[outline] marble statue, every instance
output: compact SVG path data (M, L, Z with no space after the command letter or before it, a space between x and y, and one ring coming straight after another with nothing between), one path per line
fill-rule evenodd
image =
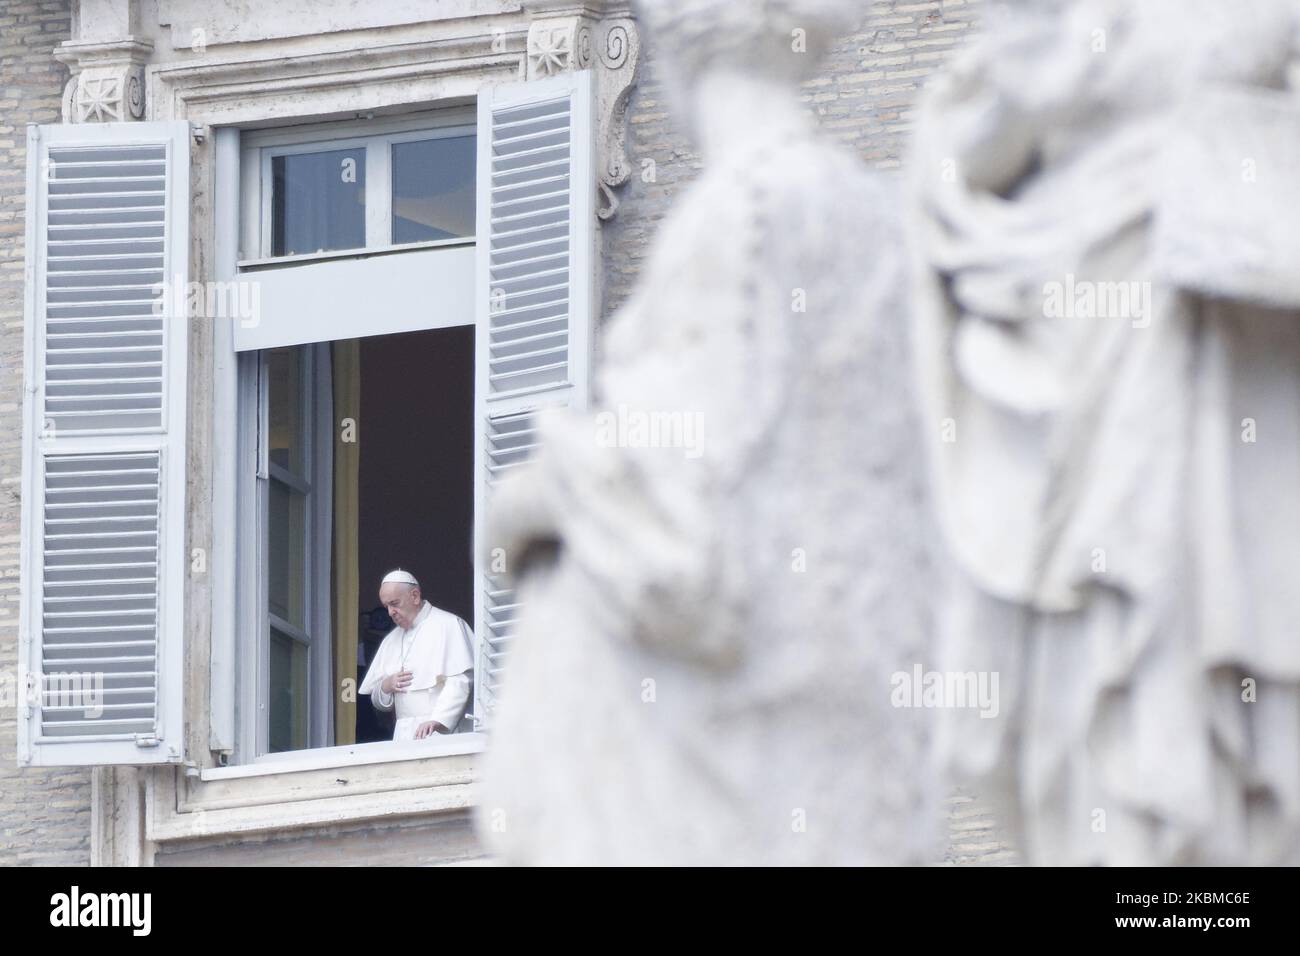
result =
M820 136L797 88L834 36L863 11L853 0L656 0L641 9L679 117L703 152L704 170L663 221L634 294L601 331L593 405L586 413L540 416L544 451L527 473L502 485L489 544L511 554L524 607L485 761L479 830L498 857L509 863L790 864L904 863L936 860L937 799L924 763L927 716L891 702L891 676L924 660L926 555L918 542L926 514L902 323L906 286L896 190ZM636 422L672 425L673 440L653 440Z
M981 38L955 58L920 106L906 209L915 255L914 339L937 514L954 567L940 626L943 668L1000 673L1001 707L994 720L960 709L943 710L936 744L944 764L1003 809L1027 862L1052 864L1242 864L1300 862L1300 296L1300 102L1294 74L1300 7L1294 0L1077 0L991 4Z

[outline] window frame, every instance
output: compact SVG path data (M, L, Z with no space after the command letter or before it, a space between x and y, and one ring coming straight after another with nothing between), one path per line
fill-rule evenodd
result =
M425 248L473 242L474 236L396 244L392 240L392 173L391 150L392 144L461 136L477 136L477 118L474 104L425 111L397 118L367 118L244 132L240 141L242 187L238 268L245 268ZM366 246L358 248L284 256L272 256L272 159L278 156L361 148L365 149Z
M238 279L266 267L287 268L333 259L404 253L437 247L474 245L478 236L398 244L392 244L391 145L400 143L478 135L476 103L390 118L318 123L252 131L226 130L224 162L238 164L237 202L224 206L226 246L217 256L218 277ZM264 460L267 404L266 383L261 373L263 349L235 353L233 367L236 465L228 474L234 483L237 515L230 543L237 557L234 573L233 648L238 664L231 691L236 708L230 764L213 770L217 779L297 770L309 764L345 766L416 758L408 744L392 741L330 746L325 740L333 731L333 694L330 654L313 654L309 668L309 744L305 749L272 753L269 749L269 612L264 589L269 462ZM366 146L366 248L271 257L272 159L276 156L354 148ZM310 375L315 396L309 453L314 470L322 469L322 456L333 440L332 415L320 413L322 401L332 403L332 395L320 392L321 375ZM485 736L476 732L453 734L449 754L474 754L485 749ZM309 527L317 531L324 500L316 495L317 507L309 509ZM327 569L312 568L307 575L310 583L329 582ZM308 613L331 627L330 616L309 601ZM310 344L318 366L330 340ZM456 325L474 327L478 317L472 313ZM260 258L245 258L244 250L254 249ZM232 232L238 245L228 249Z
M333 473L330 452L335 436L331 378L319 370L329 359L330 341L292 346L308 352L301 388L312 400L304 453L313 472L307 509L306 619L313 639L308 665L308 747L275 753L269 750L269 661L271 618L266 589L269 486L273 467L268 460L268 382L264 372L264 349L238 353L235 403L237 464L234 473L237 518L231 543L237 558L232 615L238 672L232 691L236 716L232 761L211 771L215 780L316 767L338 767L421 758L410 742L390 740L338 745L326 742L333 735L336 686L331 679L333 655L315 646L316 635L333 631L332 609L315 601L316 592L330 593L331 547L314 547L313 538L331 536ZM487 738L476 730L438 736L459 742L445 745L446 754L463 755L483 752ZM476 672L469 704L475 702L479 679Z
M382 145L367 137L304 143L291 145L260 147L259 172L261 202L258 253L260 259L275 261L315 257L324 254L315 252L283 256L273 254L273 186L274 180L273 165L275 158L350 150L364 150L365 163L364 214L366 242L364 246L324 251L342 254L353 254L385 245L377 232L376 211L372 195L376 188L372 175L379 154L385 152Z
M475 755L486 749L487 734L480 730L437 738L424 757L404 742L385 741L257 756L240 747L245 739L235 727L244 718L232 712L236 695L218 690L233 687L236 662L243 649L232 595L249 570L235 561L234 499L244 447L224 458L220 453L241 441L233 427L218 428L214 443L212 529L214 567L209 722L209 749L239 761L230 767L225 759L175 778L176 791L160 790L159 805L177 804L180 813L153 827L166 838L210 832L206 823L196 827L187 811L205 809L214 825L233 799L240 804L220 826L242 830L276 828L290 815L302 826L303 804L283 805L282 787L291 782L298 792L322 796L319 819L332 819L336 799L348 807L348 820L402 812L427 812L471 805ZM558 92L572 97L578 122L570 172L572 182L586 184L575 192L571 226L576 304L570 309L570 377L567 387L515 394L507 402L514 411L567 403L555 400L561 391L574 391L578 409L584 404L600 257L596 217L595 158L599 149L590 70L524 82L518 75L502 76L502 84L473 84L462 97L440 101L442 107L371 121L387 135L407 132L425 135L436 126L473 128L477 146L476 233L471 238L262 261L249 259L242 250L261 248L249 243L246 233L261 228L262 183L254 146L315 142L326 148L332 137L321 132L356 133L359 123L306 123L269 129L259 116L258 127L214 126L213 280L229 281L262 267L293 272L299 264L335 259L382 260L388 252L399 254L432 246L475 246L473 316L466 322L445 322L437 326L472 325L476 330L475 463L483 461L484 423L495 414L479 395L488 315L485 287L488 263L484 253L484 176L485 110L508 103L553 98ZM239 337L231 322L215 323L216 422L235 422L238 394L247 379L238 371L255 357L236 348ZM476 489L474 547L481 548L481 503ZM481 606L476 593L475 634L478 645ZM479 715L479 677L476 673L473 709ZM409 791L393 786L398 776L409 781ZM475 564L476 588L482 591L481 569ZM404 809L394 808L394 797L405 799ZM344 780L337 768L354 767Z
M302 423L303 467L308 471L304 489L302 478L270 462L268 453L270 397L264 350L255 352L256 384L248 396L254 407L239 406L244 426L255 430L256 473L251 479L245 475L240 487L250 506L250 521L239 526L237 546L241 556L253 554L255 594L239 593L237 599L249 604L236 609L242 623L256 615L256 649L250 664L257 669L241 684L242 709L257 714L253 760L270 755L270 653L271 632L273 628L306 648L307 750L325 747L334 714L330 648L320 648L320 635L332 629L331 614L317 605L318 592L329 593L329 548L322 550L317 539L330 538L332 519L332 474L326 450L332 441L332 398L329 374L323 370L328 360L328 343L292 347L302 350L302 364L298 398L305 413ZM270 482L275 479L304 494L303 628L278 618L269 608L267 579Z

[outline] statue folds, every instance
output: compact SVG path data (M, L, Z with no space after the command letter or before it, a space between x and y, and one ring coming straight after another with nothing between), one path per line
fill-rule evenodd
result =
M1290 0L1106 0L1066 2L1025 1L989 11L983 36L954 62L920 109L908 207L919 279L914 323L926 428L933 437L936 508L956 569L941 628L945 668L1001 673L1001 714L994 720L947 710L938 746L947 763L986 796L1000 795L1030 863L1131 864L1300 862L1300 275L1300 100L1291 80L1300 5Z
M904 331L905 265L894 196L882 181L820 138L798 96L798 81L861 6L848 0L657 0L642 11L682 117L703 149L705 170L661 225L634 295L602 331L593 410L541 418L544 452L527 475L501 488L491 542L527 565L519 594L524 607L486 760L481 829L490 846L508 863L886 863L934 861L935 788L923 768L925 715L891 705L890 675L923 660L925 557L917 531L925 519L916 417L911 412ZM611 423L651 420L682 425L675 447L656 447Z

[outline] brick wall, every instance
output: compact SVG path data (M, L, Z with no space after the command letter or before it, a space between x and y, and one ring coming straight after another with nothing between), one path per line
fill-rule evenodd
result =
M51 57L52 49L70 37L70 0L0 0L0 671L7 692L16 684L19 595L19 570L24 234L26 124L59 122L61 92L67 78L67 69ZM89 862L90 812L90 771L16 769L16 710L10 698L0 703L0 866L19 864L84 864Z
M817 76L805 83L803 98L830 136L877 168L891 170L900 167L912 119L912 109L926 77L935 71L950 51L967 40L976 23L982 0L930 0L923 2L882 0L872 3L860 29L837 44ZM670 117L666 93L650 48L643 56L639 80L628 109L628 154L634 176L621 192L621 206L616 218L604 227L605 283L604 307L607 316L625 299L635 281L655 230L674 198L698 173L702 165L690 142ZM642 181L644 160L653 160L654 182Z

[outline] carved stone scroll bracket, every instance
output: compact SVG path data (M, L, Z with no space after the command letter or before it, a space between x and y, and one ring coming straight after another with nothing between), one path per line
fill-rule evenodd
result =
M600 3L536 3L529 5L536 14L530 24L527 47L527 76L530 80L588 68L595 72L595 113L599 198L597 214L602 221L612 219L620 206L616 190L630 179L632 168L626 152L626 115L629 98L636 79L640 42L636 21L625 7L610 12Z
M635 22L630 17L604 20L598 27L595 54L600 65L597 71L597 117L598 155L600 164L599 183L607 204L597 212L600 218L606 220L612 218L619 205L614 189L629 181L633 168L626 151L627 125L626 121L628 104L635 81L639 54L639 38Z

